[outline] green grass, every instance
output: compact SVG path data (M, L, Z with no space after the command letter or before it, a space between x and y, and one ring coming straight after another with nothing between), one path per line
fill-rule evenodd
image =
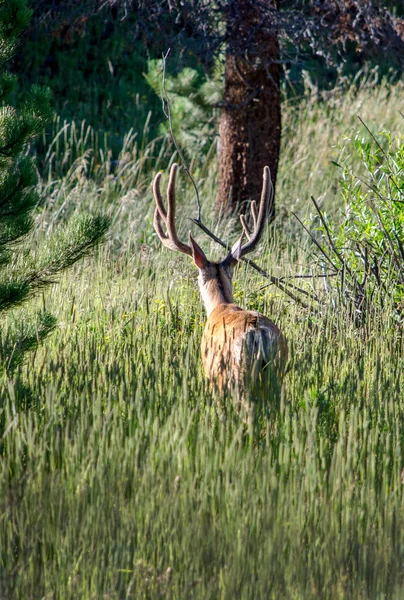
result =
M28 310L45 306L59 317L59 329L12 377L0 379L0 596L10 599L239 598L325 598L398 599L403 597L404 502L401 472L404 462L403 409L404 343L389 306L381 313L368 315L364 328L356 330L342 309L311 316L272 288L259 289L266 281L242 265L236 272L236 299L242 306L259 308L279 324L289 340L291 360L280 398L260 436L251 439L230 407L225 421L219 419L200 363L199 346L205 316L195 283L196 273L188 258L161 248L152 230L151 172L166 165L171 150L150 142L133 154L135 142L130 143L131 157L113 173L108 171L108 160L96 159L91 174L71 168L85 159L77 155L65 172L62 163L66 147L60 147L41 187L47 202L37 220L43 233L76 209L105 208L115 217L111 241L94 259L84 262ZM329 161L338 159L338 148L329 148L351 132L356 120L349 100L340 99L335 110L314 103L285 111L284 146L278 190L283 232L271 227L256 259L276 275L311 271L303 248L308 240L287 213L299 194L302 213L307 212L309 194L330 193L338 178ZM201 189L207 223L216 226L212 210L217 177L211 163L194 161L194 167ZM194 198L182 174L178 186L182 231L187 231ZM375 127L400 124L396 109L401 86L385 95L384 122L371 121ZM377 92L364 89L360 96L364 119L370 114ZM197 236L208 253L219 255L210 243ZM232 224L217 226L229 239ZM21 320L22 310L7 318L9 322ZM306 167L295 165L298 156L306 156ZM336 196L323 200L333 206L340 201ZM294 117L301 137L291 126Z

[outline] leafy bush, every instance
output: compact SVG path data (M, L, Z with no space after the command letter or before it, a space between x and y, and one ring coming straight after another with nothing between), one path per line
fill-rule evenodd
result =
M387 304L392 304L398 319L401 319L404 306L404 151L403 136L393 137L384 130L378 139L372 135L364 137L359 134L349 140L342 152L339 166L342 172L341 189L345 204L339 226L324 213L313 198L316 214L313 221L313 229L321 235L320 239L312 234L315 249L314 254L324 269L333 271L335 285L325 286L328 295L335 303L335 292L342 303L352 309L356 321L361 323L367 310L377 306L383 310ZM354 153L360 158L362 169L360 173L354 172L350 164Z

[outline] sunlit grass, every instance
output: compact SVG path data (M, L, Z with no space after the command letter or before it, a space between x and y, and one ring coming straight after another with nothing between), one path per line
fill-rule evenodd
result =
M271 417L253 440L231 409L223 421L216 414L215 403L202 372L199 349L204 313L195 283L196 274L189 258L161 249L152 231L151 172L167 166L168 147L157 164L158 143L149 151L150 165L144 158L151 141L129 167L116 165L110 173L105 162L78 177L74 173L75 156L66 172L54 170L65 150L60 148L43 188L50 205L44 207L38 221L44 232L75 210L99 207L115 215L110 244L79 266L28 310L45 306L58 317L58 331L11 377L1 378L0 436L0 596L9 599L236 598L401 598L403 594L404 502L401 477L403 463L403 340L389 307L357 329L341 310L311 315L272 288L260 289L265 281L243 265L236 270L236 297L241 306L258 308L274 320L287 335L291 359L278 406L272 406ZM323 155L324 173L316 180L316 166L297 168L287 176L294 156L317 156L319 143L334 158L333 137L340 142L355 119L327 109L335 130L328 125L318 106L304 108L309 120L300 122L301 146L288 133L287 123L278 191L280 208L299 190L302 199L332 189L323 182L334 180L333 169ZM308 240L288 219L282 234L273 225L255 258L276 275L311 271L303 247ZM215 170L194 160L207 222L214 227ZM177 189L181 232L187 231L194 202L191 189L182 174ZM376 92L364 91L363 105L370 111ZM199 235L198 239L212 256L221 254ZM231 224L222 225L226 237L231 239ZM348 115L348 99L340 104ZM395 114L395 98L391 104L385 104ZM19 320L20 311L8 318Z

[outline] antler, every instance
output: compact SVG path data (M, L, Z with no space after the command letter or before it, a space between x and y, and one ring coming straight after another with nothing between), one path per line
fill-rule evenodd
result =
M253 222L253 231L251 231L247 225L244 215L240 215L240 219L243 229L242 234L232 249L232 253L237 252L237 259L254 250L261 237L265 227L270 207L272 208L273 193L273 187L270 175L269 167L265 165L263 173L263 183L259 209L258 213L255 200L251 202L251 211ZM244 235L246 236L248 241L241 246Z
M154 227L157 234L163 244L168 248L172 250L177 250L192 257L192 252L191 247L179 240L176 229L175 220L175 182L178 166L175 162L171 167L169 183L167 189L167 212L164 206L160 190L160 185L161 173L157 174L154 180L153 187L153 193L156 203L156 207L154 215ZM166 228L167 232L166 234L163 229L163 222Z
M253 220L253 230L255 230L257 226L257 220L258 216L257 205L255 200L253 200L250 207L251 209L251 213ZM244 233L246 236L248 240L250 240L252 235L252 233L248 226L244 215L240 215L240 221L242 225Z

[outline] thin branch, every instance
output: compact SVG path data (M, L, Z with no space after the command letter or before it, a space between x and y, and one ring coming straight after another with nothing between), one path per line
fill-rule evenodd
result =
M393 172L388 155L386 153L380 144L375 136L369 128L365 123L362 118L358 115L358 118L362 124L368 132L385 158L390 169L392 173ZM393 178L390 175L391 180L393 183L396 189L401 193L400 189L399 188Z
M404 275L401 267L400 260L396 253L393 242L381 216L379 211L376 207L373 201L370 201L370 205L373 211L376 216L377 220L385 235L391 250L391 254L394 262L396 264L397 270L400 276L400 282L404 284Z
M163 70L162 89L163 93L162 100L162 107L165 115L169 122L170 133L175 147L180 158L183 168L193 184L196 196L198 211L197 218L189 219L217 243L228 250L231 250L230 245L224 242L219 238L204 225L201 220L201 205L198 190L195 182L186 164L173 132L171 111L170 108L170 100L166 88L166 61L171 49L168 49L166 53L162 55L163 63ZM319 302L317 297L285 280L283 281L267 272L253 261L242 256L241 260L253 268L264 277L270 280L270 282L292 299L306 309L311 307L304 302L289 289L290 288L314 301Z
M340 271L340 270L335 264L322 247L313 235L306 227L304 224L297 215L293 212L292 213L292 214L297 220L303 228L326 259L333 267L336 271Z
M242 257L240 260L244 262L254 269L264 277L270 280L271 283L283 291L284 293L297 302L304 308L309 308L309 306L285 287L286 285L292 288L298 292L310 298L312 300L319 302L315 297L310 295L307 291L297 287L286 281L281 281L281 279L274 276L267 272L252 260ZM206 227L203 223L199 222L195 219L190 219L196 225L217 243L227 250L231 249L230 245L224 242Z
M323 278L326 276L334 277L339 275L339 273L334 272L336 273L323 273L303 275L296 275L284 276L280 277L278 281L283 284L283 283L287 283L289 280L296 279L310 279ZM262 286L257 289L261 290L266 288L272 285L272 283L270 283Z
M162 100L162 108L165 115L169 122L170 133L175 147L180 158L183 168L190 179L194 188L195 192L198 209L198 221L201 221L201 205L198 190L194 179L187 166L181 150L176 140L173 130L171 112L171 105L166 86L166 61L170 51L170 47L165 54L162 54L163 66L162 89L163 93Z
M394 236L398 245L403 262L404 264L404 250L403 245L400 238L397 233L396 229L394 227L393 230Z
M330 233L328 225L325 220L324 216L316 201L312 195L311 199L315 207L325 231L331 248L340 261L345 267L348 273L351 275L351 271L347 266L341 254L338 250L333 241Z
M374 193L385 203L388 199L383 196L382 195L377 189L375 185L371 185L363 179L357 175L353 173L352 172L353 177L365 185L370 190ZM392 200L392 202L404 203L404 200Z
M326 275L330 277L338 276L339 272L336 272L332 273L322 273L306 275L299 275L283 276L278 279L282 282L286 280L293 279L309 279L322 278Z

